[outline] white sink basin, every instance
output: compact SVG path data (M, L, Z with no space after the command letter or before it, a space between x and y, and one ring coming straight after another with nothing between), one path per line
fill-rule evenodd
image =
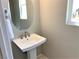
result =
M22 38L24 39L18 38L12 41L24 52L28 51L35 48L36 48L46 42L46 38L43 37L36 34L30 34L30 36L27 41L27 38Z

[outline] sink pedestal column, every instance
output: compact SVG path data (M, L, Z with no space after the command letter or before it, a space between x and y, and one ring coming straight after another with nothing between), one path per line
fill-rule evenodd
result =
M27 51L28 59L37 59L37 52L36 48L34 49L33 49L29 51Z

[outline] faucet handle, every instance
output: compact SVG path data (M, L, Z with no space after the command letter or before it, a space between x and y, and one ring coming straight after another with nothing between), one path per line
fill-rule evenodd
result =
M28 37L30 37L30 33L28 31L27 33Z
M20 38L23 39L24 35L23 31L20 35Z
M20 38L23 39L23 35L20 35Z
M27 32L25 32L25 38L27 38Z

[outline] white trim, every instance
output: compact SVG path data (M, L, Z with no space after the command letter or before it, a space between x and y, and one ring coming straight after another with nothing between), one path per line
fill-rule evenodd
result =
M0 38L1 46L1 47L3 58L4 59L13 59L12 49L10 40L8 36L7 30L6 29L5 20L6 20L4 16L3 9L5 5L2 3L6 1L4 0L0 0L0 28L1 34L0 32L1 36L1 40ZM9 1L5 2L8 3L8 2ZM7 5L8 5L8 4L7 3ZM7 8L7 7L6 6L6 8Z
M48 58L51 59L79 59L79 58Z
M67 0L67 7L66 20L66 24L69 25L79 26L79 21L72 21L71 17L72 17L73 4L73 0Z

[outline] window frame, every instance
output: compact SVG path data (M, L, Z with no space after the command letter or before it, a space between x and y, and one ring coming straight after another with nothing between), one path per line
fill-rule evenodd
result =
M72 21L71 17L72 15L73 4L73 0L68 0L67 3L67 7L66 20L66 24L70 25L79 26L79 22Z

